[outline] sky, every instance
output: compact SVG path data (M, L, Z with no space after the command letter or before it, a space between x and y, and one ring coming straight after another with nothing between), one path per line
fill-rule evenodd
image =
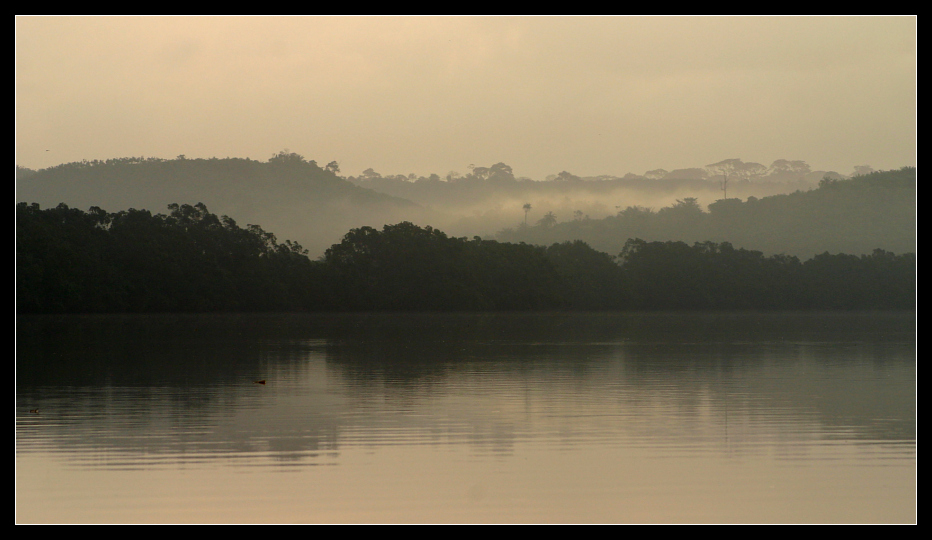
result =
M510 164L516 175L540 180L565 170L579 176L641 174L649 170L700 167L732 157L768 165L777 159L804 160L814 169L851 174L856 164L887 170L917 163L917 20L916 16L862 17L187 17L17 16L15 20L15 157L17 165L37 169L73 161L139 156L170 158L246 157L263 161L285 149L322 164L338 161L343 175L357 175L369 167L382 174L468 173L468 165Z

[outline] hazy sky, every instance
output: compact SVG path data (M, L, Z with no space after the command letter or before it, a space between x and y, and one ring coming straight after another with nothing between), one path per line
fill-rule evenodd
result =
M540 179L564 170L583 176L702 166L732 157L769 164L775 159L805 160L815 169L852 173L854 165L868 164L879 170L917 164L917 17L23 17L16 17L16 163L34 169L65 162L133 156L244 157L262 160L285 148L323 164L336 159L344 174L354 175L370 167L383 174L468 172L467 164L486 166L502 161L512 166L516 175Z

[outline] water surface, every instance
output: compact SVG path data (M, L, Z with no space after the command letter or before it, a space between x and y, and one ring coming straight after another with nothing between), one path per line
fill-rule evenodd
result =
M199 315L19 317L17 325L16 522L199 523L383 522L666 523L884 523L916 522L915 315L892 313L698 314Z

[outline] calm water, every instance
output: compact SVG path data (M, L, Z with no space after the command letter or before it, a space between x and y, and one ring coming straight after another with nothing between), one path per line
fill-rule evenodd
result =
M19 317L17 330L16 473L16 522L202 522L387 522L670 523L729 522L912 523L916 521L916 327L914 314L354 315L93 316Z

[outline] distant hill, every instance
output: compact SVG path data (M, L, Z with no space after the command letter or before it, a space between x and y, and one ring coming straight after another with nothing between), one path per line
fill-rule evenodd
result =
M443 179L437 174L419 177L414 174L384 176L370 168L358 176L348 176L347 180L359 186L412 201L441 213L445 221L434 223L455 235L480 235L490 238L503 229L525 221L524 205L532 205L526 217L535 221L550 213L562 222L589 216L597 220L616 215L619 209L634 205L657 209L674 204L676 200L688 197L696 198L703 207L727 194L734 198L762 197L815 188L823 178L844 179L842 175L829 171L812 171L805 162L777 160L772 167L732 159L702 168L679 169L670 172L660 169L640 175L581 177L565 171L550 176L544 182L515 176L511 166L501 162L487 167L470 166L470 172L464 176L452 171Z
M865 255L879 249L900 253L916 252L916 167L905 167L899 170L875 172L847 179L825 178L815 189L759 198L749 197L744 201L735 198L721 199L708 205L708 211L704 211L695 197L684 197L671 206L657 210L632 205L614 215L601 219L579 218L561 223L543 219L536 224L502 230L496 237L502 241L549 245L556 242L583 240L597 250L618 255L629 238L640 238L647 241L728 242L736 247L761 251L767 254L786 254L806 258L826 252Z
M817 185L808 166L785 167L752 181L732 171L725 200L722 182L706 170L648 171L647 176L581 178L564 171L544 183L516 177L505 163L473 168L466 177L450 172L446 177L382 176L370 169L358 177L341 178L336 162L322 167L300 155L284 151L265 162L238 158L185 159L129 158L69 163L36 171L17 167L16 200L48 208L63 203L86 211L93 205L111 213L136 207L163 213L169 204L204 204L219 215L228 215L243 224L261 224L284 239L295 240L308 249L312 258L320 256L351 228L407 222L442 228L454 236L474 236L541 245L580 240L605 253L618 254L630 237L649 241L728 242L739 248L809 257L822 252L868 254L879 248L899 253L916 251L916 168L876 172L848 178L828 172ZM726 159L725 166L756 165Z
M322 255L324 250L341 239L349 228L364 225L378 226L403 220L416 220L428 213L415 203L354 185L337 176L335 164L323 168L297 154L281 152L266 162L236 158L187 159L127 158L69 163L36 171L21 168L17 170L16 202L38 203L43 207L53 207L61 203L84 210L96 206L108 211L145 208L163 212L171 203L192 204L202 202L219 215L228 215L241 223L260 223L275 231L281 238L294 240L308 248L312 256Z

